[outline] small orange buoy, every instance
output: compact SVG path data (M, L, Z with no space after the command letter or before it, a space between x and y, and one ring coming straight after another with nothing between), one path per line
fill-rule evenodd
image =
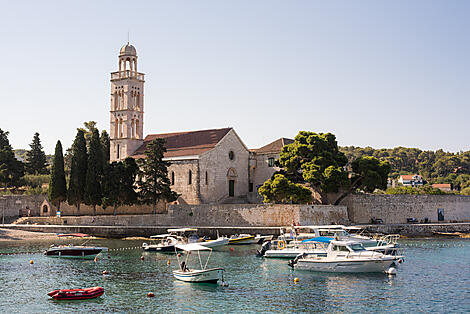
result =
M34 261L32 260L31 259L29 263L31 264L34 264Z
M232 248L230 248L230 251L233 252L235 250Z
M154 293L150 292L148 292L147 296L150 297L154 297L155 296Z
M180 257L181 257L181 253L178 253L177 256Z
M168 259L167 264L170 265L170 259Z
M106 270L105 270L101 273L104 275L106 275L110 273Z
M143 261L144 260L144 256L141 256L141 260Z
M299 278L295 277L297 278L294 278L294 283L298 283L299 282Z

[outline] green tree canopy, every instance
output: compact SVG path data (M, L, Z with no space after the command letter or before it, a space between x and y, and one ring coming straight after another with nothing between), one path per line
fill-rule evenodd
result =
M367 157L359 159L352 165L350 173L345 169L349 159L339 150L335 135L328 133L317 133L301 131L296 137L294 142L283 147L277 165L282 169L272 179L267 181L260 191L267 201L272 200L276 202L310 202L303 193L306 193L305 186L309 187L320 195L322 204L332 203L337 204L352 191L359 189L370 192L378 188L386 187L388 174L390 168L388 163L381 162L374 157ZM327 194L339 192L339 196L333 201L328 199ZM298 188L294 189L291 184L300 184L304 189ZM299 194L296 196L289 196L289 192Z
M49 201L55 205L59 211L60 209L60 203L66 200L67 195L66 182L64 168L64 164L63 151L62 146L59 140L56 145L55 150L50 178L48 194Z
M289 203L298 204L307 203L312 201L312 194L310 190L300 184L290 182L284 175L280 174L275 174L274 178L270 179L263 184L259 189L259 193L264 196L264 203L282 203L286 204Z
M87 170L86 175L86 182L84 194L84 204L93 206L93 215L96 215L96 205L100 205L102 197L101 188L101 183L103 172L103 154L98 130L95 128L92 132L92 136L90 140L88 156Z
M8 133L0 129L0 184L5 187L17 186L21 184L21 178L24 174L24 164L16 159L13 151L8 139Z
M170 185L170 181L168 177L168 170L169 162L163 160L165 150L165 140L157 138L147 145L147 150L145 151L146 159L139 159L138 163L140 170L139 176L137 182L138 191L140 201L145 204L153 204L153 213L156 213L156 205L159 200L165 200L169 202L176 201L178 194L172 191Z
M26 154L26 171L31 174L37 175L40 174L44 174L48 173L47 166L47 162L46 155L43 150L39 137L39 133L35 132L32 143L30 145L30 150Z
M133 158L129 157L122 162L114 162L105 166L103 181L102 188L103 186L103 195L102 204L105 209L109 206L113 206L113 214L116 215L116 210L118 206L125 205L133 205L137 203L137 194L135 190L135 181L138 170L138 166Z
M86 144L83 130L78 130L76 137L72 146L71 163L69 186L67 193L67 200L69 204L77 206L77 210L80 211L80 205L84 199L84 194L86 182L86 177L88 160Z

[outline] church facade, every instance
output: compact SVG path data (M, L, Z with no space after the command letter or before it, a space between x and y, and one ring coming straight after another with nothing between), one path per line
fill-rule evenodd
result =
M164 156L171 164L168 169L172 190L181 195L176 202L190 204L241 203L260 203L262 199L257 192L258 187L268 180L277 169L274 164L274 160L278 159L283 146L291 143L293 140L282 138L258 149L248 149L233 128L214 129L158 134L143 135L144 91L145 75L137 71L137 55L135 47L129 43L121 48L119 56L119 71L111 73L110 147L110 155L111 161L120 161L130 156L137 159L145 157L144 153L148 144L157 138L164 138L167 151Z

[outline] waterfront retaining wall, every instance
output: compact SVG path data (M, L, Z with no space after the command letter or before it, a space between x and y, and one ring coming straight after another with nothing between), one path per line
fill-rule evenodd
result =
M290 226L293 222L304 225L329 224L333 223L344 224L348 223L346 206L298 205L264 205L242 204L222 204L220 205L169 205L168 212L154 215L145 214L139 215L122 215L114 216L110 215L92 216L64 216L60 218L54 217L30 217L21 219L21 223L36 224L65 225L130 226L195 226L199 227L206 226L214 226L267 227Z
M357 194L349 196L343 200L342 205L347 205L349 218L352 223L364 224L369 223L372 217L381 218L385 224L394 224L407 223L407 218L415 218L419 221L423 221L427 218L429 222L470 222L470 196L458 195L391 195L369 194ZM439 221L438 216L438 211L441 211L443 215L443 220Z

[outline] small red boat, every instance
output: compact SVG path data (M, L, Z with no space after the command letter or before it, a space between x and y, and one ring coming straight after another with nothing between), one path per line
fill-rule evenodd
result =
M102 287L90 287L92 288L74 289L60 289L49 292L48 295L54 299L59 300L79 300L96 298L104 294L104 290Z

